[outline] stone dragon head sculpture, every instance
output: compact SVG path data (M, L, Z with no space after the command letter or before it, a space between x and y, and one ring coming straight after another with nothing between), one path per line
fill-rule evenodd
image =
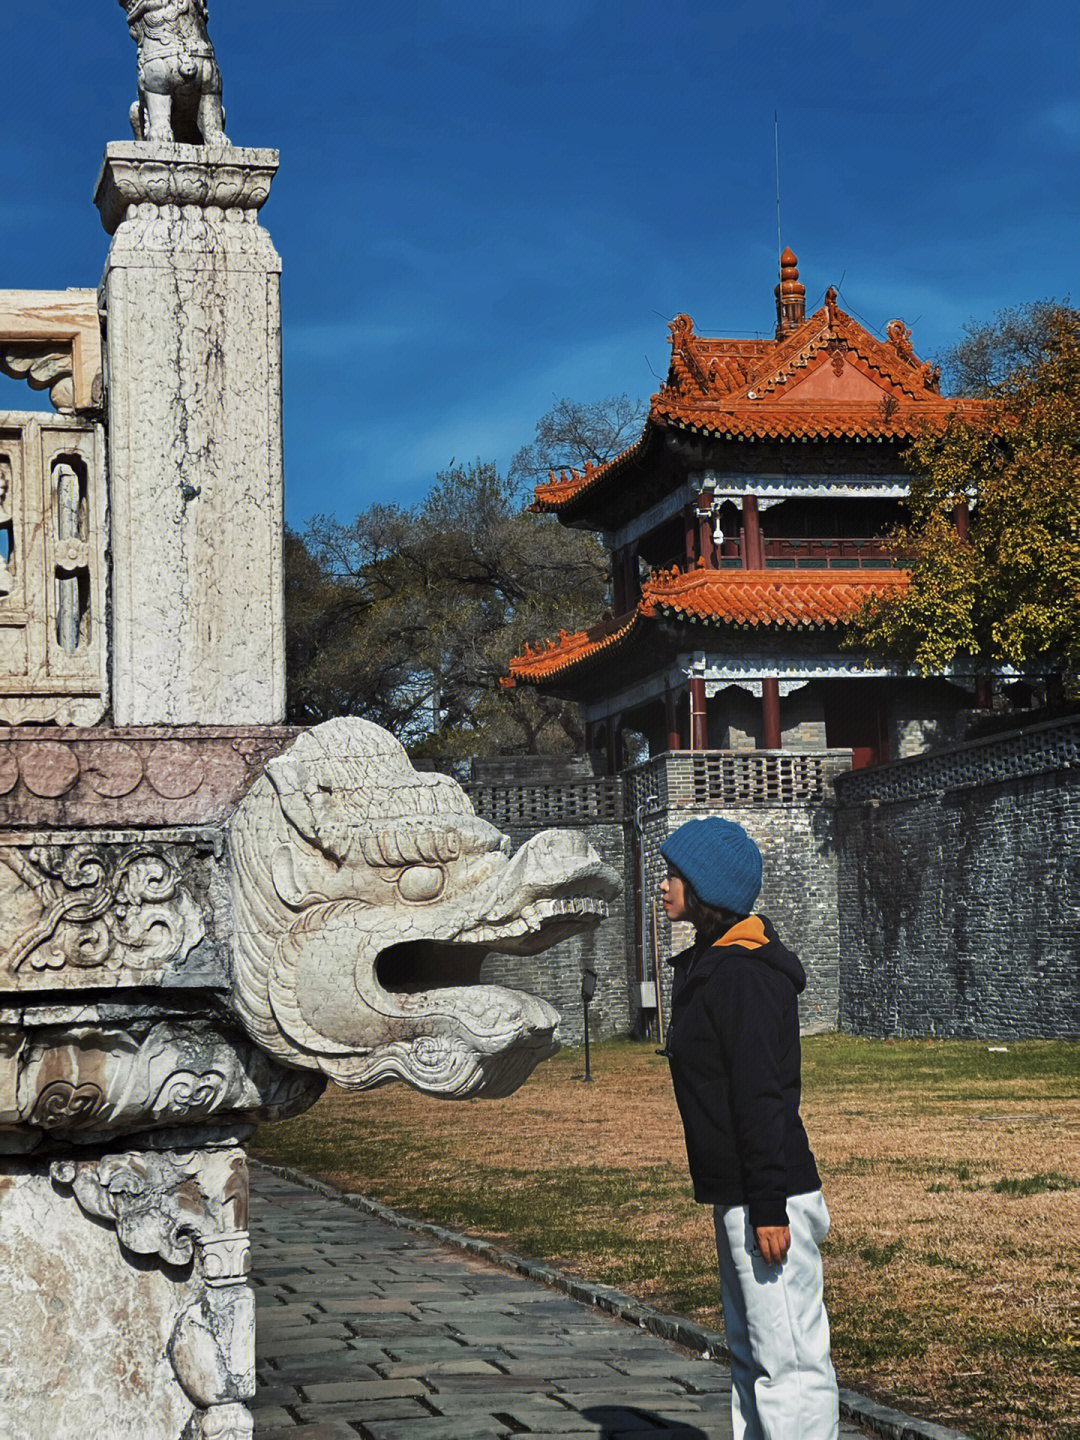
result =
M574 832L549 830L536 835L511 856L508 839L476 814L461 787L446 775L415 772L399 742L378 726L358 719L336 719L307 731L267 766L230 821L234 923L233 1006L257 1044L287 1066L318 1070L347 1088L368 1088L399 1078L428 1093L453 1098L508 1095L556 1048L557 1011L528 993L478 983L479 966L490 951L529 955L600 921L619 885L591 847Z

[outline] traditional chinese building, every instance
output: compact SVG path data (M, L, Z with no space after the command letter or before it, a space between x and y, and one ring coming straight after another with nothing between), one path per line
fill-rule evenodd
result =
M941 397L937 370L917 357L903 321L892 321L883 342L840 308L830 287L823 307L807 318L796 256L785 249L776 293L777 329L771 341L699 337L685 314L670 323L672 355L667 379L652 401L641 439L608 463L556 476L537 488L534 509L602 534L611 555L613 612L594 628L531 646L511 662L511 679L582 703L593 749L605 751L610 771L623 766L622 731L644 735L652 754L683 750L851 750L855 768L912 753L951 735L957 711L972 705L973 678L916 679L865 666L862 654L841 645L846 627L867 598L906 584L880 539L901 517L909 481L903 450L923 428L943 425L959 400Z

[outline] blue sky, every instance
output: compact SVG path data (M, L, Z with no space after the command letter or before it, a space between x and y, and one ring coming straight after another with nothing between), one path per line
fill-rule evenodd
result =
M844 306L877 330L901 315L928 357L1004 306L1049 296L1077 298L1080 167L1080 28L1073 3L1017 4L704 3L693 0L546 0L528 4L410 0L393 7L319 0L211 0L211 32L223 70L229 134L235 143L279 147L282 166L263 217L283 258L287 518L298 527L319 511L347 518L374 501L417 502L440 467L479 456L505 466L558 396L589 401L618 391L646 399L667 368L666 319L685 310L706 335L770 332L777 259L773 111L779 111L783 242L797 250L810 306L835 282ZM0 289L97 284L108 243L89 201L105 141L127 138L136 56L116 0L55 0L51 5L6 4L0 25L6 73L0 127L5 183L0 194ZM0 405L27 408L29 392L0 382Z

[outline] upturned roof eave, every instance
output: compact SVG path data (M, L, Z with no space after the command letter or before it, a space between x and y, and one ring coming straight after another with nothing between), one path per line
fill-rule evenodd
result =
M830 571L756 571L734 572L696 570L684 575L675 573L658 576L649 581L635 611L622 626L602 638L591 640L588 630L566 637L533 655L530 650L510 662L509 684L526 683L544 687L560 686L573 674L581 675L613 657L658 622L772 636L799 633L825 633L845 629L868 599L878 597L907 584L907 573L898 569L859 573ZM819 605L819 613L792 614L788 616L737 614L721 611L715 597L709 600L709 589L799 593L803 606ZM833 591L831 613L826 613L820 590ZM852 592L841 601L834 593L838 591Z

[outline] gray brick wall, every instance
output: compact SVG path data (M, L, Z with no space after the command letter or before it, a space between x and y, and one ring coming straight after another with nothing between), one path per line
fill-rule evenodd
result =
M647 897L655 896L667 868L658 850L664 839L687 820L715 813L742 825L759 846L763 858L764 882L757 909L772 920L782 940L799 954L809 981L800 1002L800 1018L804 1033L836 1029L839 976L839 933L836 900L838 880L832 799L824 801L794 803L774 802L667 810L649 818L645 827L645 868ZM693 942L693 928L683 922L672 926L658 906L660 952L662 961ZM667 1015L670 996L670 967L660 964Z
M1074 720L1016 736L998 737L854 775L838 784L836 827L839 861L840 970L839 1023L843 1030L876 1035L1080 1038L1080 724Z
M581 974L586 964L597 972L597 992L589 1013L591 1033L604 1036L638 1029L642 1021L640 981L659 973L665 1017L670 1009L670 955L692 942L691 927L670 925L656 901L665 866L658 852L663 839L687 819L717 812L743 825L762 848L766 879L760 908L772 918L785 941L800 954L809 976L801 1008L804 1030L835 1029L837 1009L838 944L833 779L850 764L850 752L819 752L812 757L670 755L637 767L618 781L593 779L586 768L548 770L545 760L528 757L475 764L468 785L479 812L501 827L516 847L547 824L577 826L623 879L623 893L600 928L529 959L492 955L485 961L481 978L540 994L563 1013L562 1038L573 1044L582 1039ZM635 845L642 853L643 887L639 893L635 885Z
M552 1003L563 1016L559 1034L565 1043L576 1044L583 1040L581 979L584 968L591 968L597 975L596 994L590 1006L590 1035L596 1038L629 1032L636 1014L636 972L627 939L628 925L632 936L632 916L627 914L634 891L622 823L577 826L609 866L616 870L623 884L622 895L611 904L610 917L593 930L556 945L536 956L524 957L490 954L482 966L480 980L528 991ZM526 828L500 825L516 849L541 827Z
M666 1015L670 991L667 957L692 941L688 925L671 926L654 902L664 870L658 847L687 818L717 812L743 825L762 848L766 879L759 907L801 957L810 977L801 1010L804 1029L907 1036L1080 1037L1080 720L1073 718L851 773L847 751L779 757L725 752L657 757L611 781L592 778L587 762L505 761L473 770L477 805L519 844L545 825L577 824L624 880L623 896L599 930L527 960L490 957L484 976L542 994L562 1011L567 1042L581 1039L580 977L586 963L599 975L591 1022L597 1035L626 1032L641 1023L639 975L652 976L654 916ZM643 893L634 893L634 843L642 853ZM644 956L638 954L638 926L644 930Z

